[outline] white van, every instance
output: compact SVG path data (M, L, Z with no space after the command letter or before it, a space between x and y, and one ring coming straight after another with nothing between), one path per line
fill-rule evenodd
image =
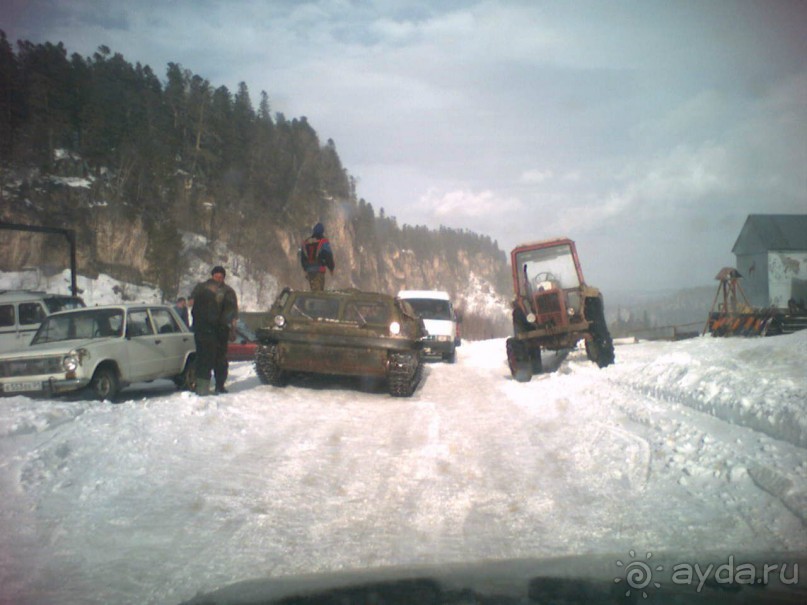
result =
M0 353L23 349L28 346L42 321L49 315L58 311L86 307L82 298L67 295L49 294L41 291L23 290L0 290Z
M440 355L445 362L454 363L456 356L456 347L461 344L457 328L458 320L448 293L444 291L418 290L403 290L398 293L398 298L407 301L423 321L428 334L424 340L424 355Z

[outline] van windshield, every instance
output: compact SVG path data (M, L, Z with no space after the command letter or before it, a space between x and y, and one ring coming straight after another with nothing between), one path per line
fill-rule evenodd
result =
M449 302L445 300L433 299L413 299L407 298L406 301L412 306L414 310L422 319L439 320L451 320L451 310Z
M47 307L50 314L65 310L70 310L80 308L85 308L86 305L82 299L78 297L68 296L56 296L45 298L43 301Z

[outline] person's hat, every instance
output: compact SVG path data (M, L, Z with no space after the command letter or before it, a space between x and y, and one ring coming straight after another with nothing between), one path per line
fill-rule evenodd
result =
M321 237L324 233L325 229L323 224L319 221L313 228L313 236L317 237Z
M211 275L215 275L215 274L219 273L226 276L226 272L223 266L216 266L211 270Z

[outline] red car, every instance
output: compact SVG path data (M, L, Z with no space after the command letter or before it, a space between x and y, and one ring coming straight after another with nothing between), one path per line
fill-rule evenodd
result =
M249 361L254 360L257 346L257 335L241 320L239 320L236 329L236 337L235 341L229 343L227 353L227 359L230 361Z

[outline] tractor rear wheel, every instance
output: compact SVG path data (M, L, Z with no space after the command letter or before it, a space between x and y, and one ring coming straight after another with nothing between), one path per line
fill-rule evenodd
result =
M585 347L588 359L594 362L601 368L607 367L615 362L615 355L613 342L608 330L605 318L602 300L598 298L590 298L586 300L585 306L586 316L591 323L590 331L590 335L585 341Z

